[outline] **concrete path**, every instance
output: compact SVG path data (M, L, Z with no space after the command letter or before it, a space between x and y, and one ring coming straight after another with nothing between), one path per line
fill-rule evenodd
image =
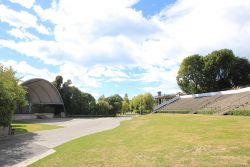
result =
M74 139L90 134L110 129L114 128L120 125L121 120L122 121L131 119L131 117L117 117L111 118L93 118L61 119L37 120L34 122L41 123L52 124L57 125L64 126L64 128L42 131L33 133L29 133L22 135L13 136L6 138L0 139L0 166L3 167L12 166L18 164L18 166L26 166L22 164L24 164L28 161L35 158L35 159L41 155L45 155L50 152L52 153L51 149L57 146Z

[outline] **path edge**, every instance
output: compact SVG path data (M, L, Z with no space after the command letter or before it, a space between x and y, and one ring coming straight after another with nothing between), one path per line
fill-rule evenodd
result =
M19 163L12 166L13 167L25 167L41 159L46 157L47 156L52 154L56 152L56 150L52 149L50 149L45 152L41 154L31 158L23 161Z

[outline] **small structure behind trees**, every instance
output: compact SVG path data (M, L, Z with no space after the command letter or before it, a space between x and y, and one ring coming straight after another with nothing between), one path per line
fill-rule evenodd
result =
M181 93L171 94L162 94L161 90L160 92L159 90L157 93L157 96L154 96L155 102L156 105L160 105L160 104L173 98L179 95Z

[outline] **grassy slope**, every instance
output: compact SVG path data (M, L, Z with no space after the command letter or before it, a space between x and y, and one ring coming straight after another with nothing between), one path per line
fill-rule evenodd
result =
M15 133L18 134L26 133L27 132L31 132L45 130L49 130L59 128L61 128L61 126L51 125L44 124L32 123L20 121L15 121L12 123L12 127L16 129Z
M188 115L154 114L156 115L141 116L131 121L123 122L121 126L112 130L95 134L80 138L62 145L56 148L57 152L39 161L31 166L45 167L50 166L66 167L71 166L107 166L111 167L134 166L138 167L151 166L244 166L250 166L250 117L218 116L196 115Z

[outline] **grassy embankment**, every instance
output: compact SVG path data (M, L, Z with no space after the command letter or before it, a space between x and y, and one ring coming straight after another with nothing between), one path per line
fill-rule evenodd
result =
M152 167L157 166L161 167L170 166L250 166L250 117L232 116L218 116L179 114L155 114L153 115L141 116L129 121L123 122L120 127L115 129L83 137L64 144L55 148L57 152L31 165L32 166L46 167L51 166L65 167L72 166L92 166L96 167L101 166L115 167L120 166Z

